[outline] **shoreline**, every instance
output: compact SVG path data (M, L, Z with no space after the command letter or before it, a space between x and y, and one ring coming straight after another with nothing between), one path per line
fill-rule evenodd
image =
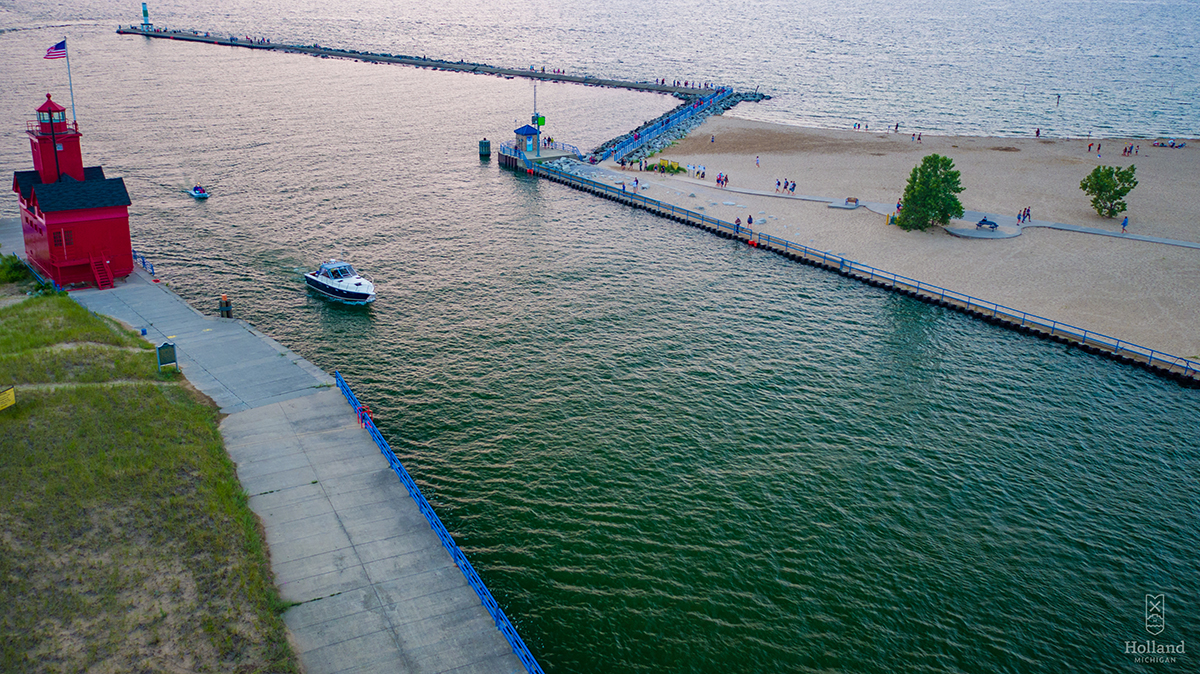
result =
M1052 135L1043 128L1041 138L1030 137L1033 132L1009 135L986 135L958 134L939 129L928 129L911 126L905 126L902 121L899 135L922 133L925 138L985 138L998 141L1017 139L1064 141L1077 141L1081 140L1085 143L1092 141L1106 142L1110 140L1119 141L1123 139L1148 144L1156 140L1174 140L1187 143L1189 147L1200 142L1200 137L1192 137L1184 135L1167 136L1157 135L1115 135L1111 136L1087 135ZM807 130L821 132L837 132L841 131L864 135L895 135L894 127L888 127L875 130L861 130L852 128L853 121L846 121L837 125L822 125L818 123L809 123L799 119L793 122L758 119L751 116L740 115L736 113L725 115L731 119L754 124L760 124L785 128Z
M1200 295L1193 290L1200 277L1200 251L1148 242L1040 228L1026 230L1016 238L987 240L952 237L938 226L926 232L907 232L885 224L885 217L861 208L854 210L830 209L826 204L774 196L775 179L795 180L798 194L892 203L902 194L910 171L926 154L937 153L953 158L965 191L959 195L965 210L1014 214L1027 206L1035 219L1119 232L1121 220L1097 217L1078 184L1096 165L1138 166L1139 185L1128 197L1131 233L1200 243L1200 158L1191 142L1182 149L1159 148L1130 138L1139 155L1122 157L1122 139L1099 140L1114 151L1088 154L1086 141L1058 139L932 136L913 141L910 134L813 129L714 115L676 144L653 157L706 167L705 181L630 170L646 188L643 195L731 222L753 216L756 230L896 273L1186 358L1200 357ZM749 194L717 188L713 183L718 172L730 175L732 187L761 193Z

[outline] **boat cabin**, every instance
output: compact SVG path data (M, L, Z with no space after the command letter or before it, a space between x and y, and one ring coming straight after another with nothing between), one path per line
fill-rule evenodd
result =
M349 263L332 260L326 263L322 263L318 271L318 275L330 278L336 280L349 279L359 276Z

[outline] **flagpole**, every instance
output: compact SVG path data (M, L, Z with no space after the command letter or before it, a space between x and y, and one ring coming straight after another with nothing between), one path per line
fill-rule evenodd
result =
M66 36L65 35L63 40L64 44L64 51L66 57L68 72L69 87L72 106L72 118L77 131L77 122L73 92L73 84L71 76L69 54L69 49L65 43L66 41Z

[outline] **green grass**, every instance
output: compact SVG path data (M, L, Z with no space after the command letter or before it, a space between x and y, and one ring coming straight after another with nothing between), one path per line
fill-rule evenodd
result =
M42 347L64 343L90 342L121 347L132 347L150 350L152 346L131 333L117 329L116 323L110 319L93 314L62 293L31 298L18 304L0 308L0 354L14 354Z
M18 258L16 254L0 255L0 283L21 283L35 280L23 262Z
M173 367L158 371L155 358L140 350L135 351L91 343L85 343L66 348L45 347L16 354L0 354L0 385L73 382L78 383L100 383L118 380L145 380L178 381L180 376Z
M25 344L16 353L0 346L0 376L35 382L80 382L52 390L17 387L17 404L0 412L0 553L0 671L123 671L298 672L279 614L286 608L275 591L259 529L220 439L215 407L179 383L160 380L153 351L121 349L141 340L59 298L47 296L0 310L0 345ZM50 349L46 339L14 334L38 324L64 342L91 342L78 348Z

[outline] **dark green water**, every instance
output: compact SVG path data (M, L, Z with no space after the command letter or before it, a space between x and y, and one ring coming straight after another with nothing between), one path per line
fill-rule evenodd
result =
M90 48L122 64L118 99L82 83L84 155L130 185L135 243L181 295L212 315L220 292L230 294L236 314L351 383L548 672L749 672L1142 671L1124 641L1193 642L1198 634L1200 412L1197 392L1112 362L1013 333L557 186L504 172L474 156L478 137L504 138L529 109L529 83L161 42L122 41L97 31ZM563 86L539 88L539 103L561 136L590 146L672 106L662 97ZM364 311L306 296L299 271L329 256L347 257L378 280L379 301ZM1143 628L1145 593L1167 595L1167 629L1155 638ZM196 92L177 85L188 68L224 74L229 84ZM25 147L8 142L3 157L25 169ZM182 194L196 180L214 195L200 204ZM1190 671L1196 654L1163 668Z

